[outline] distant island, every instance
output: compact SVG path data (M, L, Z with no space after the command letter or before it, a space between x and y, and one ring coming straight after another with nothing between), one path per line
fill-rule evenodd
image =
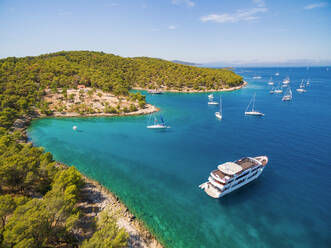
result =
M32 119L47 116L63 117L74 116L103 116L147 114L157 111L157 108L147 103L144 95L139 92L132 92L131 89L153 89L176 92L200 92L230 90L237 89L245 85L242 77L227 69L219 69L201 68L147 57L125 58L100 52L78 51L61 52L22 58L11 57L0 60L0 211L0 247L81 247L85 248L96 247L163 247L151 232L125 207L117 197L109 192L96 182L85 177L73 167L69 167L55 161L50 153L45 153L42 148L33 147L27 140L26 130Z

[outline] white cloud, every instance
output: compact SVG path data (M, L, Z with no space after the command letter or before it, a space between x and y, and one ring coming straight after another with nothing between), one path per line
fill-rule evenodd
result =
M213 14L207 15L208 16L203 16L199 19L203 22L227 23L236 23L242 21L250 21L254 20L259 19L259 15L258 17L257 14L262 13L264 13L268 11L268 9L263 7L257 7L259 8L254 8L246 10L238 10L234 13Z
M319 2L321 3L316 3L307 5L303 8L306 10L309 10L317 8L321 8L327 6L327 2Z
M175 30L177 27L173 25L171 25L167 27L169 28L167 29L171 30Z
M264 0L253 0L253 4L254 2L257 6L263 8L261 7L265 7L265 3Z
M172 0L172 2L171 0L172 4L177 5L185 4L186 5L189 7L194 7L195 5L195 3L193 1L189 0Z

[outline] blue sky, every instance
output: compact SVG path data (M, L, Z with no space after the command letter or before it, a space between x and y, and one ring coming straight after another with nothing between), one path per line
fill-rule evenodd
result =
M185 0L59 0L55 1L47 0L0 0L0 57L35 55L62 50L94 50L117 54L123 56L146 56L197 62L234 61L240 62L257 61L280 61L310 59L317 60L331 60L331 0Z

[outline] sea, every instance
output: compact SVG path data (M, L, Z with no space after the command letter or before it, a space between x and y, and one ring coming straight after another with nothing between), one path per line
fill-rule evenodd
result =
M150 116L75 118L46 118L33 121L28 130L28 136L35 146L40 146L52 154L56 160L74 166L85 175L98 181L118 196L134 215L140 218L165 247L187 248L206 247L210 248L259 247L331 247L331 68L320 67L302 68L238 68L234 71L243 76L248 85L240 90L228 92L214 92L214 98L217 102L221 96L223 104L223 120L218 120L214 113L219 110L219 106L208 105L208 93L166 93L158 95L150 95L145 92L147 101L160 108L156 118L163 117L171 128L164 130L156 130L146 129ZM220 164L229 161L234 161L242 157L267 155L270 161L259 178L243 187L219 199L211 198L197 186L207 181L210 172ZM271 77L277 86L286 77L291 78L290 86L294 95L292 101L284 102L281 94L270 94L271 86L267 84ZM265 117L245 116L244 111L255 93L256 94L255 109L264 113ZM309 80L310 84L306 88L307 92L300 93L296 91L302 80ZM73 130L73 125L77 126L77 131Z

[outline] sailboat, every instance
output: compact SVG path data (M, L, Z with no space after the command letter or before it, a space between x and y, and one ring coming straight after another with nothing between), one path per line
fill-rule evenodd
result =
M288 101L292 100L292 93L291 88L288 88L288 89L284 95L282 99L282 101Z
M296 89L296 91L302 93L307 91L303 88L305 88L305 84L303 80L302 80L298 89Z
M171 127L167 125L162 116L160 116L160 120L159 121L153 113L150 117L149 120L150 123L151 117L152 115L153 119L153 123L152 121L151 125L147 125L147 128L152 129L164 129L169 128Z
M286 77L283 81L282 83L286 85L290 83L290 81L289 77Z
M273 94L275 90L275 87L271 87L273 88L268 92L271 94Z
M222 118L222 100L220 96L220 108L219 112L215 112L215 116L219 119L221 120Z
M307 86L311 83L309 82L311 81L307 80L306 85Z
M271 77L268 83L268 85L274 85L274 82L272 81L272 77Z
M283 93L283 90L281 88L280 83L277 88L275 88L273 92L277 94Z
M261 116L264 116L264 114L255 110L255 101L256 93L255 93L249 103L245 111L245 115ZM252 107L250 111L248 111L251 104L252 106Z
M218 105L219 103L218 102L213 100L213 95L211 94L212 95L208 95L208 100L209 98L208 104L211 105Z

